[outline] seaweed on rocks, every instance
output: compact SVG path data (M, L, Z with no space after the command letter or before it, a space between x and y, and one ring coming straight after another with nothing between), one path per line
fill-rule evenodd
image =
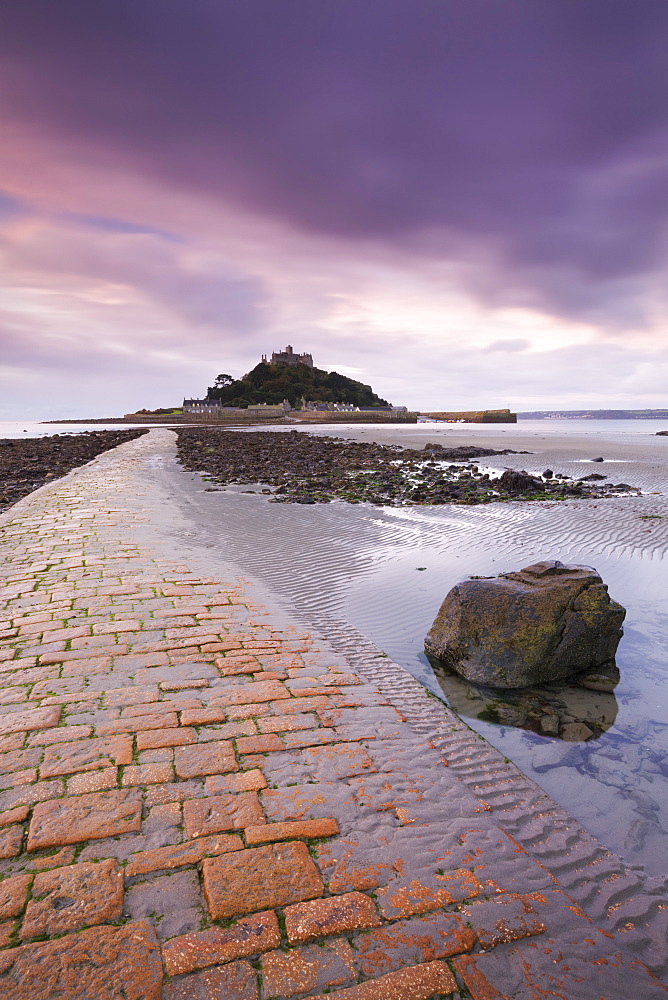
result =
M571 497L600 498L633 488L596 485L562 476L547 479L538 475L508 470L496 476L482 470L470 459L528 453L466 446L450 449L431 445L421 450L314 435L303 432L238 432L210 426L177 428L179 459L184 466L221 485L263 485L262 493L272 492L271 502L307 504L326 503L336 499L352 503L365 502L383 506L460 504L468 505L515 500L562 500Z
M64 475L72 469L88 462L102 452L148 432L146 428L103 431L90 431L74 434L55 434L38 438L0 439L0 512L47 482Z

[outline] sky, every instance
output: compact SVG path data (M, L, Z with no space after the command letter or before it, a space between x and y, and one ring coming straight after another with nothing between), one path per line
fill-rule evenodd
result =
M668 406L668 170L668 4L663 0L63 0L0 0L0 420L114 416L140 408L179 405L184 396L202 396L219 372L239 377L274 349L310 350L318 367L356 377L393 403L423 410L511 406L514 410Z

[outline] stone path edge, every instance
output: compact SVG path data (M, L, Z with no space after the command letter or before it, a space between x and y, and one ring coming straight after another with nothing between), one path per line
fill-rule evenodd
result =
M625 947L657 975L668 980L668 878L649 876L641 867L631 867L601 843L527 775L430 692L405 669L350 623L329 618L317 628L309 616L302 616L241 566L230 564L241 577L252 600L263 606L269 620L279 627L287 621L345 657L360 677L376 685L391 706L399 711L413 730L439 749L450 768L475 796L486 801L497 825L514 838L521 849L553 875L558 884L581 905L591 919L611 933L623 932ZM206 553L200 568L212 572ZM183 543L177 532L174 542Z
M640 867L629 866L590 833L516 765L468 725L444 703L427 691L404 667L394 661L363 634L342 621L336 631L328 630L327 637L333 647L347 658L359 676L376 685L391 705L401 711L408 724L442 752L445 761L472 793L487 803L498 826L505 830L530 857L550 872L596 923L612 932L625 931L626 945L658 975L668 975L668 910L665 905L668 879L650 876Z

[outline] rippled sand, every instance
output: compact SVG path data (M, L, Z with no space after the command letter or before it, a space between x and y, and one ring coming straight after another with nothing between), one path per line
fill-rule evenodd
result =
M618 661L623 678L615 692L617 710L614 724L598 739L572 744L475 719L466 719L616 852L658 874L665 871L668 841L668 656L665 639L668 628L668 477L666 473L667 438L656 438L649 432L616 437L612 428L595 428L591 435L560 435L555 428L430 425L335 429L337 435L419 447L429 440L454 445L467 443L531 450L534 455L510 455L488 460L489 467L541 472L546 468L576 476L595 471L642 488L645 494L591 502L578 501L494 504L478 507L383 508L337 503L309 506L271 504L264 498L230 490L206 494L200 478L171 466L156 471L186 517L188 536L205 537L210 548L268 585L307 622L343 635L365 634L441 697L441 689L422 653L422 641L447 590L465 575L513 570L545 557L594 565L628 613ZM599 455L609 461L590 464Z

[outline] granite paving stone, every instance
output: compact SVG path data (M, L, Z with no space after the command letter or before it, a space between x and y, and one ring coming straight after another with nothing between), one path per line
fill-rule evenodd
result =
M93 925L114 921L120 917L123 904L123 872L113 860L107 860L99 863L77 864L38 874L35 878L32 888L32 898L28 904L20 936L27 939L44 934L51 936Z
M0 737L0 752L8 752L20 750L26 745L26 733L16 733L4 737Z
M132 765L124 768L121 781L123 786L143 786L171 781L173 774L173 766L171 761L136 765Z
M531 895L505 894L493 900L477 901L461 909L461 913L474 932L483 950L489 950L496 945L543 933L546 929L546 925L540 918L540 914L536 905L547 901L545 894L537 893ZM577 906L573 906L573 911L579 915L583 915Z
M257 731L255 723L259 720L251 719L246 721L230 722L222 725L200 726L197 731L197 742L203 743L242 736L254 735Z
M15 823L21 822L26 819L29 813L29 808L26 806L19 806L19 807L0 813L0 828Z
M181 713L181 722L184 727L210 725L219 722L223 722L228 718L228 714L223 708L204 708L185 710Z
M384 975L377 979L367 981L340 991L336 989L327 996L346 1000L415 1000L427 1000L436 996L440 997L454 993L456 986L456 982L447 965L439 960L429 963L417 965ZM318 995L316 1000L325 1000L324 996Z
M246 704L227 706L225 710L226 719L231 722L249 719L257 719L262 716L272 714L272 706L267 703L255 703L247 705ZM282 702L278 704L291 704L287 702Z
M163 946L163 955L168 975L173 976L267 951L278 947L282 941L277 917L273 911L266 911L239 920L231 926L222 928L215 926L202 931L173 938Z
M464 919L459 914L438 912L427 916L397 921L355 936L355 965L365 976L376 977L412 965L450 957L471 951L477 940L475 932L464 923Z
M58 707L54 707L29 709L18 712L10 712L0 715L0 736L17 732L27 732L52 727L58 723L62 709Z
M42 779L95 769L113 764L118 765L130 764L133 756L132 739L126 736L119 736L86 741L69 742L52 744L45 749L40 771Z
M378 889L379 905L384 916L388 918L409 916L431 910L439 909L450 904L475 897L483 890L483 886L471 872L465 869L459 869L449 872L426 872L422 879L395 879L387 886Z
M239 770L232 744L224 741L210 742L203 745L177 747L174 758L176 771L179 778L185 779L204 775L219 774Z
M240 754L260 754L284 750L284 744L279 737L273 734L268 735L261 735L238 738L236 742L238 750Z
M243 849L244 843L238 835L220 834L182 843L133 853L128 855L128 862L124 870L127 878L164 869L171 869L195 864L207 856L220 854Z
M180 781L172 781L145 787L144 792L144 801L147 808L166 803L181 802L199 797L203 797L207 794L204 780L200 778Z
M258 727L261 733L275 733L297 731L314 728L318 726L318 720L315 714L296 713L291 716L275 718L273 717L258 719Z
M202 863L204 891L210 915L214 920L303 901L322 895L325 890L318 869L310 857L306 845L299 841L245 850L231 855L206 860Z
M28 892L32 879L30 875L16 875L0 882L0 920L5 920L9 918L18 916L24 908Z
M288 951L276 950L262 956L261 962L262 978L261 1000L269 1000L345 986L355 982L356 976L353 951L346 939L333 939L324 945L293 948Z
M316 818L326 818L329 814L339 818L339 822L350 823L350 817L362 811L357 805L353 792L348 785L342 782L324 782L300 783L295 782L279 788L265 788L260 796L264 812L270 822L310 820Z
M276 841L300 838L305 839L332 837L340 831L337 821L331 817L322 819L268 824L257 826L250 826L245 828L245 837L247 844L254 845Z
M212 969L207 969L187 975L177 977L166 984L163 994L163 1000L259 1000L256 971L247 961L240 961Z
M24 831L22 826L16 825L11 825L0 829L0 859L13 858L20 854L23 841L23 837Z
M28 698L28 692L25 688L19 687L7 689L4 692L0 693L0 706L15 705L27 702Z
M197 731L186 726L177 728L167 728L142 732L138 733L136 738L137 748L139 751L151 748L181 746L197 742Z
M285 923L288 939L291 944L302 943L329 935L371 927L377 927L382 923L373 900L358 891L333 897L305 902L290 906L285 909Z
M139 792L132 790L120 790L81 795L39 803L34 810L29 829L27 847L29 851L118 835L140 829L142 804Z
M169 808L173 803L154 806L142 824L142 831L138 833L129 833L86 842L77 858L81 861L98 860L104 858L115 858L120 862L126 862L135 852L150 851L167 846L172 846L179 843L182 837L179 817L161 814L162 808ZM152 787L147 785L145 794ZM156 811L159 815L154 818Z
M237 792L266 789L267 782L260 768L248 770L220 775L208 775L205 781L206 795L213 795L224 792Z
M204 914L204 910L201 890L196 872L188 870L150 877L127 888L123 905L124 911L134 919L139 919L151 917L155 924L158 937L162 939L184 934L196 930L200 925Z
M571 937L556 939L545 935L543 948L497 947L485 953L453 958L453 966L473 1000L533 1000L536 996L572 1000L635 1000L664 1000L666 993L665 978L656 976L641 962L620 950L618 941L603 941L582 930L580 941Z
M129 923L121 927L102 926L83 931L79 934L41 943L29 944L0 953L0 995L6 1000L53 1000L58 997L74 1000L116 1000L161 1000L162 969L158 944L153 928L143 921Z
M19 771L14 771L0 776L0 789L5 789L33 783L37 780L37 768L29 768Z
M27 870L35 872L40 871L44 871L70 864L74 861L78 850L73 846L68 846L44 855L30 856L26 864Z
M203 799L197 799L184 802L184 820L187 836L193 838L214 833L257 825L264 822L264 815L256 792L250 791L236 794L209 795Z
M161 478L174 468L174 432L161 427L33 493L0 516L0 776L0 857L0 996L13 1000L325 1000L430 1000L468 995L473 1000L639 1000L659 1000L668 971L668 899L663 885L647 881L610 854L532 784L393 663L366 643L323 627L313 636L231 567L223 568L206 541L172 532L182 517Z
M166 746L165 748L151 749L143 751L137 753L137 759L139 764L151 764L168 762L173 764L174 758L174 749Z

